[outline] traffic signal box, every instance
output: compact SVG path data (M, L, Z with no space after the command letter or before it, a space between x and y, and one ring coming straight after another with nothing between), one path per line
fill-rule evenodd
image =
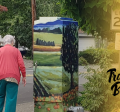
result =
M35 106L34 111L37 112L66 112L68 107L72 105L73 106L77 105L77 101L78 81L78 22L74 21L70 18L54 17L41 17L40 19L35 21L34 24L34 31L33 46L34 52L33 50L34 66L34 96Z

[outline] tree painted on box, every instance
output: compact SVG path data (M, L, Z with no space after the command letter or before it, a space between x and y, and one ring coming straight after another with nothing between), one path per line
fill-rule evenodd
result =
M34 39L34 62L37 62L37 68L34 72L34 94L35 108L35 112L43 111L58 112L56 111L62 112L66 112L66 108L69 106L77 104L76 103L77 98L78 80L78 31L78 27L77 22L71 21L72 20L64 21L57 20L55 21L50 23L51 24L52 23L52 26L49 25L49 27L45 26L45 28L43 28L43 23L42 26L36 25L35 29L34 30L34 35L36 36ZM52 49L56 47L57 51L57 52ZM59 25L53 25L53 23L58 24L59 21ZM49 23L44 23L47 25ZM46 29L48 30L43 30ZM55 30L58 29L60 30ZM55 62L53 61L56 60Z
M65 70L66 71L71 74L71 88L74 88L74 84L73 75L74 72L78 72L78 31L77 26L73 23L72 23L68 25L63 27L63 38L62 51L63 49L62 55L63 53L62 58L62 64Z

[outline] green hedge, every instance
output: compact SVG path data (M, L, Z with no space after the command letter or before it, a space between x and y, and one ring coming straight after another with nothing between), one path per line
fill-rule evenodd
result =
M101 49L95 48L97 49L91 48L85 50L84 51L80 51L79 54L79 58L82 57L90 64L95 64L99 62L100 58L103 58L104 56L104 54L102 53L104 50L108 50L106 51L110 53L110 57L109 57L112 61L112 63L118 63L119 59L119 52L116 50L105 49ZM100 53L101 54L99 58L95 59L95 57L97 53Z
M88 65L88 63L86 59L82 57L80 57L79 60L79 65L83 65L82 66Z
M94 64L98 62L100 60L97 60L95 61L94 55L93 55L95 51L95 49L86 49L88 50L80 51L79 54L79 58L82 57L90 64Z
M79 57L83 57L85 60L86 58L86 60L89 64L93 64L94 62L93 63L94 58L92 54L93 54L93 49L88 49L84 51L80 51L79 53Z
M111 62L113 63L118 63L119 61L119 51L115 50L109 50L110 53L111 51L110 59L114 60Z

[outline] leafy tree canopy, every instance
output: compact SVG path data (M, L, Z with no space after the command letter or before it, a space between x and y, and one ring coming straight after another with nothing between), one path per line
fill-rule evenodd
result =
M93 35L94 31L96 31L103 37L101 38L109 37L110 40L113 37L115 32L111 31L110 28L111 13L111 9L118 9L120 6L120 1L118 0L60 0L60 2L62 5L62 10L61 12L67 15L68 15L75 20L79 22L79 27L84 31L88 33L92 33Z
M57 2L59 2L59 0L36 0L36 17L37 15L36 19L39 19L39 17L48 17L52 16L50 17L54 16L53 17L57 16L61 17L59 16L63 16L60 12L61 8L61 4Z
M32 46L32 23L31 6L31 1L29 0L1 0L0 3L2 5L7 7L9 11L0 13L0 35L5 36L3 35L9 34L14 35L17 43L18 42L21 44L19 45L25 46L29 48L33 47Z

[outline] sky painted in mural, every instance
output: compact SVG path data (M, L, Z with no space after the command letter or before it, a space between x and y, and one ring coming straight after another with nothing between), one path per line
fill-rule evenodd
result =
M56 20L57 21L47 22L47 23L39 23L39 24L34 25L34 30L43 29L43 28L49 28L51 30L59 27L61 28L63 27L63 25L65 26L68 25L70 22L69 20L65 20L63 21L63 20L61 21L61 20ZM78 25L78 23L74 21L70 21L75 24ZM63 24L63 22L65 23ZM64 21L65 21L65 22Z

